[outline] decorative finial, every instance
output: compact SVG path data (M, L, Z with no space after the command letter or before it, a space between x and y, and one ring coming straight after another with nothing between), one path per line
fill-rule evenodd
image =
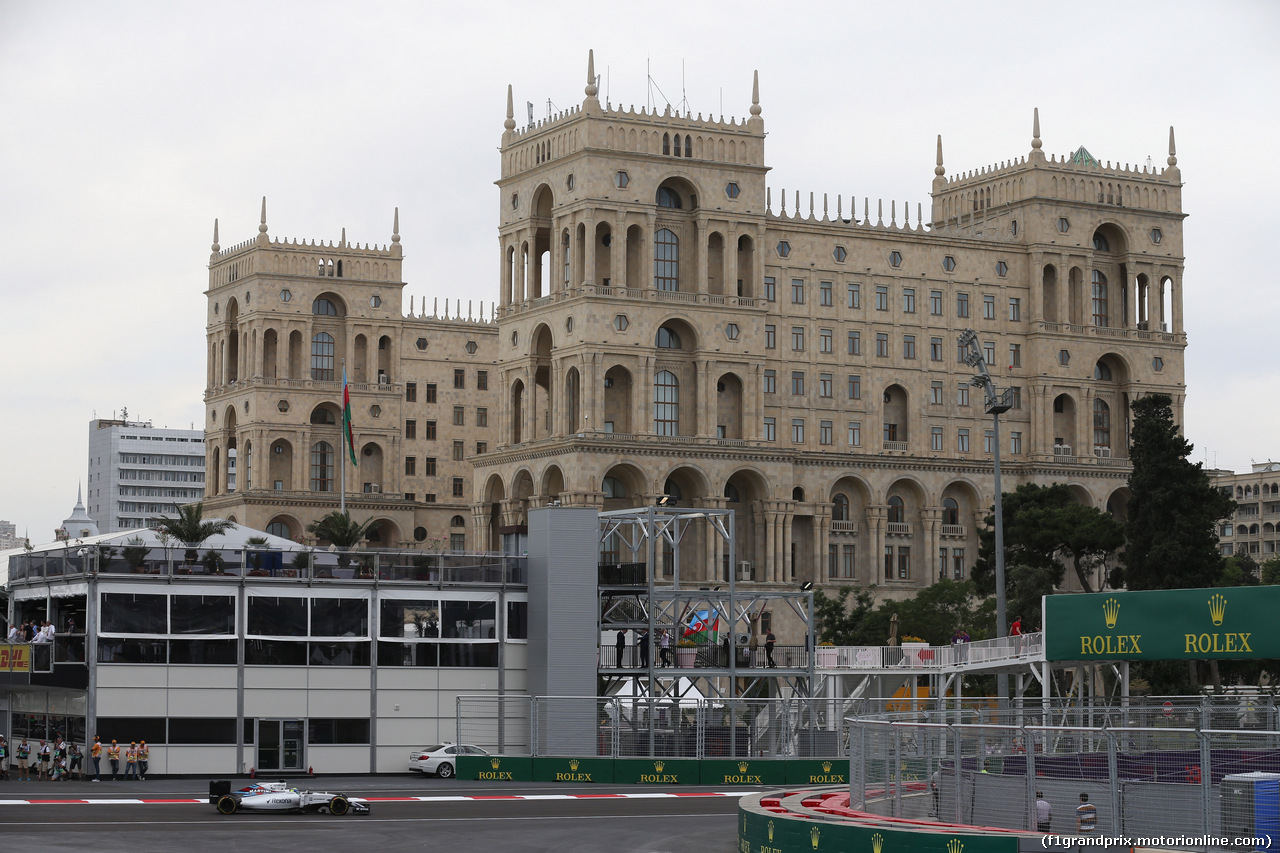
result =
M753 76L752 104L750 108L750 114L754 117L760 117L761 111L759 93L759 77L758 70L754 70Z
M398 211L398 206L397 206L394 213L392 243L397 245L400 241Z
M504 126L507 131L511 131L515 129L516 123L514 119L513 98L513 94L512 85L509 83L507 95L506 120L505 118Z
M941 134L937 134L937 147L936 158L935 175L942 178L945 174L942 141Z
M1033 136L1032 145L1033 149L1037 150L1041 149L1042 145L1039 120L1038 107L1033 109Z
M267 225L266 202L266 198L264 195L262 199L259 232L265 235L268 230Z
M1167 160L1167 164L1170 166L1176 166L1177 162L1174 130L1173 126L1170 126L1169 133L1169 154Z
M595 98L598 93L598 88L596 84L596 76L594 68L594 54L593 49L589 49L587 76L587 84L584 91L588 98Z
M215 218L213 237L213 242L211 248L212 253L216 254L220 251L219 238L219 223L217 218Z
M346 237L346 231L344 226L341 230L340 248L346 248L347 244Z

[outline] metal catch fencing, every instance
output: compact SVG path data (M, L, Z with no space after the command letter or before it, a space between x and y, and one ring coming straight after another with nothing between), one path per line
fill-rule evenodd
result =
M841 719L842 705L828 699L737 699L620 697L492 696L458 696L456 707L459 741L505 755L697 758L838 758L847 755L848 724Z
M1190 727L1161 705L1158 720L1136 717L1123 727L1114 727L1106 708L1097 710L1103 720L1096 726L1051 725L1033 715L1016 724L1006 714L987 714L993 721L975 722L976 712L937 712L850 719L852 806L876 814L1061 834L1095 832L1101 835L1162 840L1161 847L1197 849L1206 837L1247 836L1253 832L1252 816L1241 813L1238 781L1243 773L1280 773L1280 731L1251 728L1214 729ZM1194 710L1213 709L1192 699Z

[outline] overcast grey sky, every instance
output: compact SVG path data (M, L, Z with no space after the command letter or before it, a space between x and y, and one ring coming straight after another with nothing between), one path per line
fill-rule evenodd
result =
M899 200L928 205L936 134L943 134L949 175L1028 153L1033 107L1039 106L1046 152L1062 154L1084 145L1101 161L1164 164L1169 125L1176 126L1186 219L1187 432L1201 461L1238 470L1279 455L1276 336L1280 291L1263 262L1274 257L1280 86L1280 4L1272 2L866 3L580 3L92 2L0 0L0 350L7 412L0 419L0 515L42 543L68 513L86 473L87 421L121 411L159 426L186 427L203 423L205 289L213 220L219 217L223 247L255 236L261 197L267 196L270 234L288 238L388 242L395 206L400 207L407 297L496 301L498 153L508 83L514 84L518 119L531 100L538 116L582 102L587 48L594 48L603 91L615 106L687 101L692 113L746 115L753 69L759 70L771 188Z

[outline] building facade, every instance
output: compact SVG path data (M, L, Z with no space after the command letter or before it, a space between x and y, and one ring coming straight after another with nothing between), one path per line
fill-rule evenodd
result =
M1274 558L1280 550L1280 462L1269 461L1253 464L1247 474L1223 470L1209 472L1211 481L1236 501L1236 508L1231 519L1222 521L1218 530L1221 552L1226 556L1247 554L1260 563Z
M376 517L375 541L386 545L438 541L490 550L526 526L529 509L554 504L611 510L657 503L736 510L732 547L697 533L679 549L682 578L788 587L800 583L875 585L888 595L906 594L941 577L966 578L978 549L977 529L993 501L994 426L957 339L972 328L999 389L1012 389L1013 407L1001 417L999 440L1007 490L1025 482L1066 482L1080 501L1124 514L1130 405L1142 393L1168 393L1180 418L1184 402L1181 179L1171 136L1165 169L1101 164L1083 148L1062 157L1045 154L1036 115L1029 153L948 177L938 139L929 216L881 202L773 197L766 184L765 127L757 85L743 121L602 105L590 59L582 103L545 121L517 129L510 90L501 147L498 306L493 319L449 319L403 311L398 225L386 247L288 242L267 236L265 201L258 237L225 251L216 243L209 263L208 502L218 514L293 537L336 504L342 358L351 382L358 467L347 475L348 504L357 517ZM625 541L603 543L602 561L631 560ZM228 480L231 453L238 453L237 483Z
M150 422L122 419L95 419L89 422L88 478L85 508L100 532L144 529L154 525L158 516L176 516L177 506L201 500L204 495L205 459L204 431L193 429L155 428Z

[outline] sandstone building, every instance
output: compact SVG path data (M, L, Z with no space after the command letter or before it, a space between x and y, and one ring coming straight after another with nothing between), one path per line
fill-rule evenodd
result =
M582 103L547 120L517 128L510 90L501 145L496 312L404 310L398 219L386 246L291 241L269 237L264 199L258 236L228 249L213 244L208 292L207 503L211 513L297 539L308 522L338 505L342 364L351 382L358 469L346 464L347 504L356 518L376 517L375 544L497 550L524 529L528 509L552 503L613 509L667 502L736 511L734 553L701 532L680 546L681 577L712 583L736 571L739 581L777 587L809 581L910 590L944 577L966 577L978 549L977 526L992 502L992 423L956 339L973 328L999 388L1013 388L1013 408L1000 418L1005 489L1023 482L1067 482L1082 502L1124 513L1130 402L1146 392L1168 393L1180 421L1184 397L1181 180L1171 132L1165 169L1101 164L1082 147L1064 156L1045 154L1036 115L1029 153L948 177L939 137L929 211L878 201L774 196L766 185L765 128L758 83L745 119L618 108L600 101L591 61ZM633 560L628 544L613 538L601 547L604 562Z

